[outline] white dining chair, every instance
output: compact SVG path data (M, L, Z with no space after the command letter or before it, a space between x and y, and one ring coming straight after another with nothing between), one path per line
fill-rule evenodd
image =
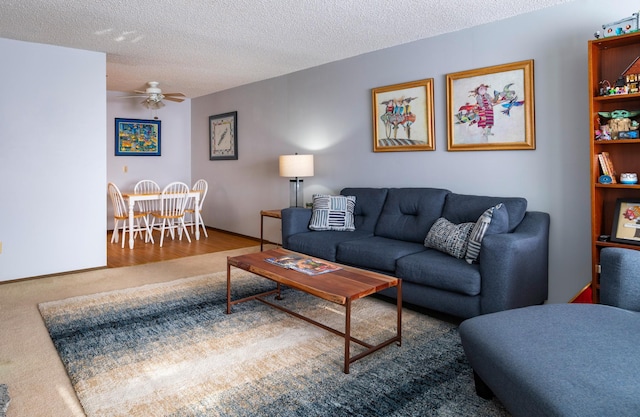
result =
M187 184L180 182L172 182L162 190L159 202L159 209L151 212L152 221L151 228L155 230L160 230L161 236L160 247L162 247L166 231L171 234L172 239L175 239L175 232L178 231L179 239L182 240L182 232L184 232L189 242L191 242L188 230L185 225L184 216L186 205L188 199L189 187ZM162 222L156 226L156 221Z
M208 237L207 231L201 215L203 204L208 191L208 185L207 181L203 179L198 179L192 187L192 191L199 191L200 194L197 212L195 209L195 199L190 198L185 209L185 225L191 228L191 232L193 233L196 222L196 215L198 218L198 222L201 227L205 236Z
M133 227L129 227L129 215L128 208L118 187L114 183L108 182L108 189L109 195L112 202L114 213L114 231L111 239L111 243L117 243L119 238L120 231L122 235L122 247L125 248L126 236L126 232L134 233L134 239L139 232L142 237L142 232L145 232L144 236L145 242L150 241L154 243L150 225L146 214L136 210L133 215L135 223ZM119 227L120 221L122 225ZM141 223L141 218L144 224Z
M159 185L154 181L152 180L140 180L134 187L134 194L147 194L160 193L161 189ZM157 211L159 206L158 203L159 200L147 200L145 201L139 201L138 204L139 210L147 215L148 221L151 221L150 213L153 211Z

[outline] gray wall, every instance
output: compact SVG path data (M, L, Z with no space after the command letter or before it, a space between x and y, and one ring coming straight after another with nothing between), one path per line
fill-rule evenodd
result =
M211 185L203 216L207 225L255 237L259 229L259 210L288 206L288 179L278 177L277 155L310 152L316 156L314 177L305 179L306 201L316 192L337 192L345 186L379 186L396 187L423 186L442 187L461 193L526 197L530 208L551 214L550 269L550 302L566 302L590 281L590 243L589 133L587 43L601 25L630 15L638 9L632 1L614 1L606 8L598 1L577 1L498 22L399 46L198 98L192 100L192 178L206 178ZM536 150L447 152L446 95L445 75L449 73L529 59L534 59ZM434 77L435 98L436 152L372 153L371 88L416 80ZM239 161L208 161L208 116L238 110ZM265 221L269 240L279 241L279 226L274 221Z

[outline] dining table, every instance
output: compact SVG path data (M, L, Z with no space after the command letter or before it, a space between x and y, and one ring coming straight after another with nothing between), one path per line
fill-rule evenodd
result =
M135 241L133 232L134 222L134 212L136 203L140 201L146 201L161 200L162 193L127 193L123 194L124 199L128 201L129 228L129 248L133 250ZM195 211L194 215L195 227L195 239L199 240L200 236L199 225L200 214L199 216L199 202L201 194L201 191L197 190L192 190L187 193L187 197L195 199L193 207Z

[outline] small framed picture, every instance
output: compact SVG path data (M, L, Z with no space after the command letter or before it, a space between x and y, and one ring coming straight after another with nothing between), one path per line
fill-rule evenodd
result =
M434 130L433 78L410 82L380 87L372 89L373 141L373 152L420 151L435 151Z
M613 221L611 237L611 241L619 243L623 243L636 245L640 245L640 199L617 199Z
M115 156L161 156L161 120L148 120L115 118Z
M210 136L209 140L210 148L210 160L238 160L238 154L237 118L237 111L211 116L209 117L209 128Z

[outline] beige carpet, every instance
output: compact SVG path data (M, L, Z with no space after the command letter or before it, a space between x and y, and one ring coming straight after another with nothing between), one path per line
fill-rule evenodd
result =
M84 416L68 377L44 325L37 306L42 302L58 300L70 297L138 286L151 283L164 282L226 269L226 257L258 251L260 247L254 247L132 267L108 269L22 281L0 285L0 382L8 385L11 400L7 412L7 417Z

